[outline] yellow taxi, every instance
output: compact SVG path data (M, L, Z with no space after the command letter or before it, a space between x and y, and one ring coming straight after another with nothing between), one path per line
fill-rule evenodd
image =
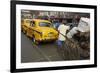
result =
M21 21L21 29L23 33L26 33L28 28L30 25L30 20L32 19L24 19L22 20Z
M50 21L46 20L36 19L34 19L30 21L30 24L28 29L27 30L26 35L32 38L32 40L34 43L38 43L44 41L49 41L56 40L58 37L58 31L53 28L52 29L52 25Z

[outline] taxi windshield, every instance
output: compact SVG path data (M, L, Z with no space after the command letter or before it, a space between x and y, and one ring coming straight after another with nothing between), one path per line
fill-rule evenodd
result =
M39 26L44 27L51 27L51 24L47 22L41 22L40 21Z

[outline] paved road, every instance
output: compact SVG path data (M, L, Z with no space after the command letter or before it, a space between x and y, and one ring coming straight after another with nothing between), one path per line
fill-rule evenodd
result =
M22 63L31 62L38 62L53 61L62 61L63 60L61 56L60 57L58 53L54 42L48 43L41 43L40 45L32 44L32 42L25 34L21 33L21 61Z

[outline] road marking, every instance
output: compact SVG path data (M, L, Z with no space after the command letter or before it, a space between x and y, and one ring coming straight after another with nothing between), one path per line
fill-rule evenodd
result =
M38 47L38 46L32 43L32 45L34 45L34 47L38 48L35 50L39 50L38 51L42 56L43 54L43 58L44 57L49 61L51 61L48 57L41 49L41 48Z

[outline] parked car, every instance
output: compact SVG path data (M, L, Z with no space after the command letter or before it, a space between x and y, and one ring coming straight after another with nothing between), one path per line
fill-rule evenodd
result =
M34 20L31 20L29 27L27 30L26 35L32 38L32 41L37 44L40 42L45 41L49 41L56 40L58 37L58 31L55 30L52 26L51 22L47 20L36 19L32 19Z

